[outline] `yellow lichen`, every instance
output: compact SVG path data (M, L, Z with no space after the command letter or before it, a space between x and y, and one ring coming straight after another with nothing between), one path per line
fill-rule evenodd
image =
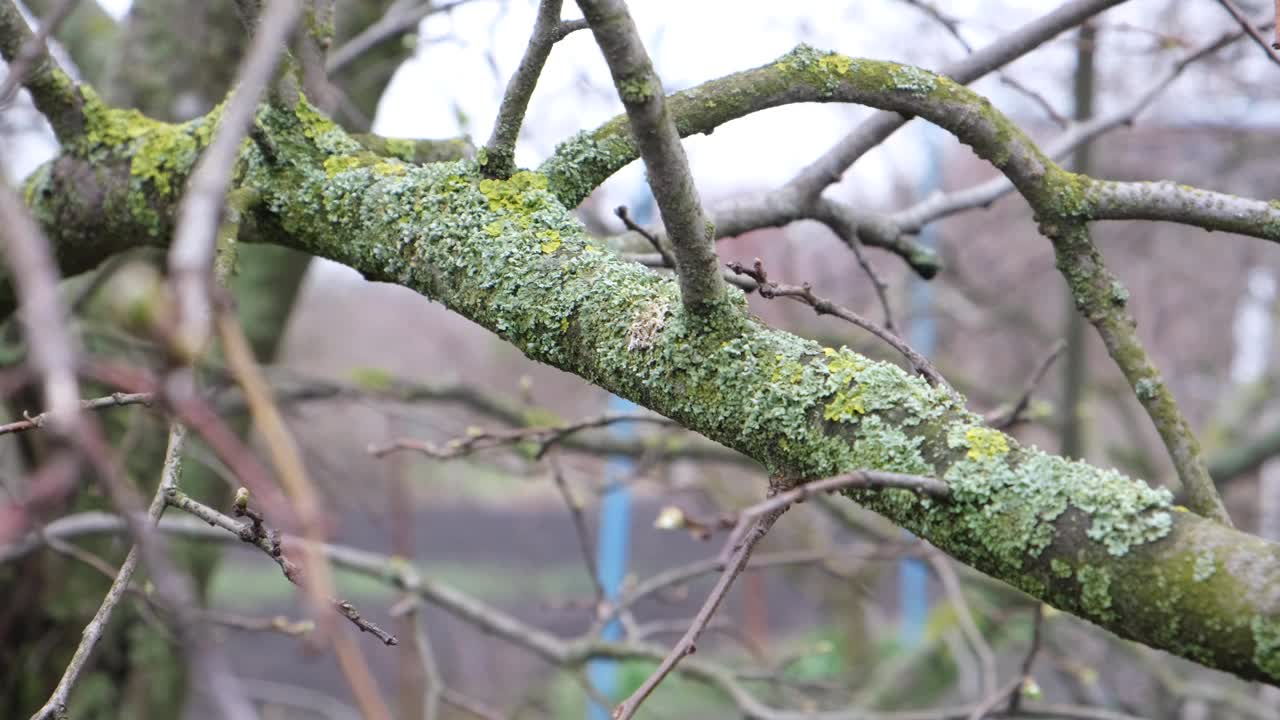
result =
M1009 452L1008 442L1002 433L989 428L977 427L971 427L965 433L965 439L969 446L967 457L974 460L981 460L1003 456Z

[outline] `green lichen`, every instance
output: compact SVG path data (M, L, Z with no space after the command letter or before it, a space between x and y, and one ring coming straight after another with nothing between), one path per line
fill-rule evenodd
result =
M625 77L618 82L617 87L620 97L627 103L636 104L645 102L651 99L657 94L658 84L651 74L646 75Z
M1193 578L1195 582L1203 582L1209 579L1216 571L1216 561L1212 550L1207 550L1197 554L1195 558L1193 572Z
M1110 299L1113 305L1119 306L1123 306L1127 304L1130 298L1129 291L1117 279L1111 282L1110 291Z
M1280 622L1270 617L1256 615L1249 621L1254 645L1253 658L1255 665L1274 680L1280 680Z
M902 65L896 67L889 73L890 87L894 89L920 95L927 95L933 92L938 86L938 77L934 74L913 66Z
M539 172L547 178L549 188L565 207L573 208L583 201L603 179L608 177L638 156L637 151L629 136L625 122L610 124L593 133L583 132L574 136L557 146L553 155L540 167Z
M68 152L104 164L122 160L128 162L130 174L129 188L123 204L153 240L164 235L167 218L161 217L159 208L171 207L172 201L180 192L201 151L209 142L221 111L220 106L205 116L181 125L164 123L146 117L134 110L120 110L105 105L89 86L80 86L85 122L84 133L69 145Z
M556 176L522 171L503 181L483 177L475 163L464 161L409 168L401 175L385 176L361 166L328 178L323 158L336 154L314 146L315 166L250 161L250 181L275 193L269 201L288 236L307 237L309 251L352 265L372 279L399 283L440 301L512 343L532 358L573 372L760 461L772 474L803 480L867 468L939 477L952 489L948 500L923 499L910 492L849 491L849 495L977 566L1030 589L1045 580L1023 572L1056 539L1061 517L1070 510L1088 539L1115 557L1168 534L1170 495L1118 474L1040 453L983 426L959 398L890 363L874 361L845 348L834 350L761 325L749 315L742 293L732 289L722 302L693 316L684 309L676 283L606 253L588 251L584 230L561 201ZM265 117L266 128L296 133L294 119ZM560 246L545 253L549 230L558 234Z
M1074 573L1074 569L1070 563L1060 558L1053 558L1050 563L1052 573L1057 577L1065 579L1071 577Z
M1112 580L1111 572L1104 567L1098 567L1087 565L1077 569L1076 576L1081 588L1081 607L1088 614L1094 618L1104 622L1109 622L1115 620L1115 614L1112 609L1112 600L1110 588Z
M1138 398L1143 401L1148 401L1152 400L1156 397L1159 390L1159 384L1156 380L1149 378L1144 378L1137 381L1134 387L1135 393Z

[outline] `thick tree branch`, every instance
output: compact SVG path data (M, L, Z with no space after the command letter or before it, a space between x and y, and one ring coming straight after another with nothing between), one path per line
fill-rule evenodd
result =
M532 359L565 369L754 458L775 476L814 479L865 468L938 478L950 486L950 501L941 504L901 490L849 494L966 563L1119 634L1252 679L1280 682L1280 571L1280 548L1172 506L1171 496L1116 473L1041 453L987 427L949 394L886 363L877 363L848 350L825 349L751 319L737 291L729 293L722 310L707 318L687 313L675 284L594 247L541 173L521 172L504 181L483 178L473 162L416 167L374 156L302 103L291 112L269 106L260 111L257 143L245 151L242 187L261 193L263 201L244 226L247 236L291 245L354 267L370 279L395 282L435 299L513 343ZM924 117L950 130L1003 171L1034 208L1042 225L1066 225L1089 217L1093 187L1108 185L1063 171L983 98L946 78L907 66L827 54L801 47L771 65L716 82L764 82L776 98L828 97ZM74 204L60 204L82 180L83 157L72 153L38 176L28 190L43 226L61 242L77 239L87 207L99 233L164 237L171 206L148 194L157 215L134 216L129 202L104 203L82 192ZM112 168L148 138L129 138L94 148L93 182L111 182ZM191 165L174 158L168 178L184 178Z
M720 303L726 293L714 247L714 230L706 220L675 122L667 108L662 84L640 40L638 31L623 0L577 0L610 69L614 84L626 109L630 130L645 164L649 181L675 254L682 301L689 308L709 308Z

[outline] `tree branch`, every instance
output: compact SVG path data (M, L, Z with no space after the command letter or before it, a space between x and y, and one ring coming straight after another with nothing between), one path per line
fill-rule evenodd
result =
M13 0L0 0L0 55L9 65L10 77L5 81L6 93L0 93L0 102L4 99L10 84L16 80L31 93L36 107L50 123L58 140L65 146L81 135L85 122L83 104L76 85L49 54L45 42L45 37L50 28L42 28L40 34L34 34ZM28 63L36 64L29 73L23 71Z
M541 0L529 42L519 65L507 85L490 138L485 147L486 156L481 163L487 176L506 179L515 171L514 158L515 147L527 108L544 65L555 43L573 30L566 31L560 17L563 0Z
M662 84L640 40L638 32L623 0L577 0L610 69L614 84L627 112L630 129L646 167L648 179L674 250L682 300L688 309L703 308L702 312L721 302L725 289L714 248L714 230L706 220L674 119L667 109Z

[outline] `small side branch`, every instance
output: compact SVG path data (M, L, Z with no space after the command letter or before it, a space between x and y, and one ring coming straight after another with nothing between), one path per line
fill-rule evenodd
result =
M866 330L882 340L903 355L911 364L914 370L935 386L949 387L945 380L926 358L895 334L858 314L825 298L814 295L809 285L782 285L769 281L761 261L758 257L750 269L739 263L733 262L728 264L729 269L735 273L750 276L758 285L758 292L763 298L786 297L810 306L818 315L832 315Z
M0 56L9 64L8 75L0 89L0 105L6 102L13 90L19 83L30 92L36 107L50 123L58 140L65 144L79 136L84 128L83 102L76 85L49 55L46 40L59 21L59 16L70 8L58 8L37 33L33 33L13 0L0 0ZM63 7L73 3L64 2Z
M638 31L624 3L619 0L577 0L610 69L615 86L627 112L631 131L647 169L649 182L673 246L683 303L691 311L697 312L720 301L726 293L714 247L714 229L707 222L673 117L666 108L662 84L640 40Z
M139 393L129 393L117 392L110 395L80 401L80 407L85 410L92 410L141 404L149 407L154 400L154 394L149 392ZM50 412L43 412L33 416L24 414L24 419L0 425L0 435L15 433L42 428L49 422L52 416Z
M1188 498L1188 507L1195 512L1228 526L1232 524L1202 457L1198 441L1159 372L1150 359L1137 334L1134 320L1126 310L1128 291L1108 269L1085 224L1068 225L1043 226L1053 244L1057 265L1068 285L1079 311L1093 324L1109 353L1153 422L1164 443Z
M196 517L214 527L221 528L248 544L253 545L273 559L281 569L283 576L293 584L301 586L303 581L301 567L286 556L283 550L284 537L280 532L266 528L262 515L248 505L248 493L242 488L238 494L235 507L237 513L247 519L242 521L224 514L198 501L176 488L165 491L165 502ZM385 645L392 646L399 644L397 638L361 616L349 602L332 598L327 602L335 610L363 632L370 633Z
M487 176L499 178L509 177L514 171L514 150L527 108L542 70L554 44L582 25L561 22L560 17L563 0L542 0L528 45L517 69L507 85L491 136L484 150L485 154L481 164Z

